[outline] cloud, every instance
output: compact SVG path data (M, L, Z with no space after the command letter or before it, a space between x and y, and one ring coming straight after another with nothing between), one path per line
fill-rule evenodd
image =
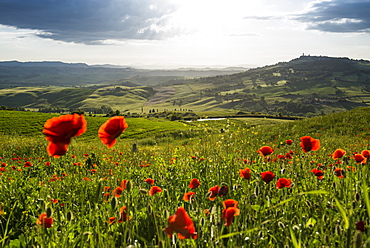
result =
M146 0L63 0L59 1L49 0L0 0L0 24L17 28L37 30L36 35L40 37L69 42L89 44L105 44L104 40L145 39L160 39L175 35L178 30L168 25L172 13L176 11L176 6L165 0L158 0L156 1Z
M285 19L281 16L246 16L242 19L251 19L264 21L279 20Z
M259 34L255 33L239 33L235 34L230 34L230 36L239 37L251 37L260 36Z
M370 1L360 0L335 0L331 1L315 1L307 11L294 17L293 19L303 23L307 23L308 25L307 29L314 30L318 30L326 32L351 32L370 33Z

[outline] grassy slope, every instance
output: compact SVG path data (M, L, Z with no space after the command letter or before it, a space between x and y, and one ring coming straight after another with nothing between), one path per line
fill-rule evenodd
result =
M0 133L5 135L38 136L42 137L43 136L42 132L43 126L46 120L59 115L55 114L48 114L35 112L13 111L0 111ZM124 138L140 138L149 136L154 134L160 132L190 128L191 125L179 122L174 122L166 120L155 119L151 120L143 118L127 118L126 120L130 128L129 127L125 133ZM85 117L88 123L88 127L86 133L80 138L85 139L90 139L95 137L100 126L102 124L110 118L106 117Z
M88 88L72 88L50 87L21 87L9 89L4 89L0 90L0 99L2 106L23 107L32 109L45 108L72 108L76 109L81 108L99 108L104 105L109 106L114 109L127 110L125 109L131 110L132 109L139 110L146 101L153 93L152 88L148 87L132 87L119 86L123 89L120 91L114 91L114 87L109 86L96 89Z
M275 130L281 136L321 135L324 131L333 136L370 136L370 129L368 125L370 122L370 107L355 109L351 111L340 113L336 113L323 116L295 121L279 120L260 118L245 118L216 121L200 122L184 122L170 121L162 119L130 118L126 118L129 127L121 138L136 139L158 136L157 134L174 131L180 131L195 129L211 128L217 132L232 122L234 126L238 126L248 128L273 124L281 124L267 129ZM42 133L43 125L47 119L60 115L34 112L14 111L0 111L0 133L7 135L43 136ZM106 121L109 117L87 117L88 127L87 132L80 139L90 139L96 136L97 131L100 125ZM216 112L207 112L210 116Z

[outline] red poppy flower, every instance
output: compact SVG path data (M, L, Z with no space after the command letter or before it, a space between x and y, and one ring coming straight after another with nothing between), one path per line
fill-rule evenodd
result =
M273 172L269 171L264 172L260 173L261 176L263 181L267 184L273 180L275 176Z
M289 179L283 178L279 178L277 182L276 183L276 187L277 189L281 189L285 187L290 188L291 184L291 180Z
M223 218L225 222L225 226L230 226L234 218L234 216L239 215L240 211L238 208L238 201L232 199L228 199L223 202L223 206L224 208L222 212L222 220Z
M121 187L115 187L117 188L113 191L113 195L114 194L116 198L120 197L124 189Z
M225 196L228 192L228 187L224 185L220 187L218 192L218 196Z
M285 159L285 155L280 154L276 157L279 159Z
M208 190L208 198L212 201L216 200L215 199L218 195L218 194L220 187L217 185L212 187Z
M315 151L319 150L320 146L320 141L319 139L315 139L309 136L304 136L300 138L301 142L300 145L302 148L303 152L305 152L305 153L309 151Z
M266 156L271 154L275 151L270 147L268 146L264 146L262 147L256 151L263 156Z
M366 226L365 221L361 220L362 221L359 221L355 223L356 225L356 229L362 232L365 231L366 227L365 228L365 224Z
M32 167L32 163L28 161L24 163L24 167Z
M109 200L109 198L111 194L108 192L104 193L103 196L104 202L108 202Z
M350 171L355 172L356 170L356 168L351 166L347 166L347 171Z
M44 211L44 213L40 214L37 220L36 219L36 224L45 228L51 228L53 223L53 219L54 218L50 217L48 219L46 211L45 213Z
M108 220L108 224L114 224L116 221L116 217L110 217Z
M154 179L148 178L144 180L146 181L145 182L151 185L154 185L155 181Z
M123 132L128 128L128 124L125 122L125 118L122 116L116 116L111 118L102 125L101 126L98 131L98 135L104 145L105 145L109 148L113 147L116 142L116 138Z
M366 158L370 158L370 150L364 150L360 153Z
M336 149L332 155L332 158L335 159L342 158L346 153L346 151L342 149L338 148L340 149Z
M49 156L58 157L65 154L67 150L70 143L72 137L78 136L82 134L86 131L87 123L83 115L73 114L74 115L67 114L69 115L58 116L60 117L54 117L50 119L45 122L44 127L43 133L45 134L46 138L49 142L47 149Z
M122 189L122 190L126 189L126 186L128 181L126 180L122 180L120 184L120 186Z
M293 140L289 139L290 140L286 140L286 144L291 145L293 142Z
M234 216L236 216L240 214L240 210L236 207L230 207L226 209L223 212L223 217L225 221L225 226L229 226L231 225L234 218Z
M152 196L155 194L162 192L162 189L160 187L156 186L152 186L150 190L149 191L149 195Z
M343 169L339 168L336 168L334 171L334 173L337 177L341 179L344 178L343 172L344 173Z
M165 229L166 234L170 237L172 237L173 233L173 232L177 232L179 240L180 239L189 239L187 238L197 239L197 234L195 230L194 225L190 217L183 207L179 207L174 215L170 216L168 220L168 225Z
M189 186L189 188L194 189L198 188L200 185L200 181L197 179L195 178L191 180Z
M248 168L244 168L246 169L241 169L239 170L240 174L240 178L241 177L248 180L249 182L251 175L251 170Z
M228 200L223 201L223 205L224 209L226 209L230 207L238 207L238 201L232 199L228 199Z
M196 193L194 192L188 192L184 194L183 199L185 201L193 201L194 199L194 197Z
M121 207L119 211L120 213L120 217L118 222L120 223L124 221L130 220L132 218L128 216L126 212L127 208L128 207L124 206L122 207Z
M288 159L292 159L292 157L291 153L286 153L285 158Z
M313 173L317 178L321 180L322 179L324 178L324 174L323 171L319 170L315 168L311 170L312 173L313 171Z
M357 164L361 163L364 164L365 164L367 160L366 157L361 154L356 154L355 153L354 158Z

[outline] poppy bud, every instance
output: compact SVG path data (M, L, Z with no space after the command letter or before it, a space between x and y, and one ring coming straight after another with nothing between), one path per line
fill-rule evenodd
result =
M291 225L294 225L292 224L296 222L295 219L296 218L292 218L292 220L290 222ZM278 201L277 203L279 203Z
M117 198L116 197L112 197L111 204L112 209L115 210L117 205Z
M254 190L254 193L257 197L260 193L260 187L257 185Z
M235 185L233 185L233 189L234 191L240 188L241 188L243 187L239 184Z
M342 231L341 227L338 223L335 227L335 231L336 235L341 235Z
M132 182L130 181L129 180L126 184L126 189L129 193L132 187Z
M74 218L72 211L68 211L70 212L67 212L67 220L70 221Z
M357 248L361 247L363 243L363 239L362 232L360 231L356 231L355 235L354 236L354 247Z
M213 193L210 191L208 191L206 195L207 198L210 198Z
M329 243L330 242L330 238L329 235L325 235L324 237L325 243Z
M150 217L153 213L153 209L151 205L148 205L147 209L147 213ZM169 216L167 211L165 216Z
M361 199L360 196L360 195L357 191L355 194L355 200L358 201Z
M148 194L148 191L144 189L139 189L139 192L143 194Z
M250 196L250 200L256 199L257 197L257 195L255 194L253 194Z
M279 228L284 229L285 229L285 227L284 223L283 223L279 221L278 224Z
M47 216L47 218L50 218L53 212L53 209L50 207L49 206L46 210Z
M99 181L95 194L95 197L94 201L96 204L101 196L101 193L103 188L102 185L102 181Z

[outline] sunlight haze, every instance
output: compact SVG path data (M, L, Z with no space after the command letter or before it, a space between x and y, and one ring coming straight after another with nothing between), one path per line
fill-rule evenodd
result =
M23 61L61 61L71 63L81 62L89 64L110 64L149 68L206 67L220 67L235 66L256 67L290 60L304 54L318 55L370 60L370 1L361 0L303 1L286 0L278 1L267 0L255 1L233 0L228 1L212 0L195 1L165 0L154 1L112 0L98 2L90 0L73 1L69 0L58 2L47 0L37 0L33 1L19 0L14 1L0 0L0 61L14 60Z

